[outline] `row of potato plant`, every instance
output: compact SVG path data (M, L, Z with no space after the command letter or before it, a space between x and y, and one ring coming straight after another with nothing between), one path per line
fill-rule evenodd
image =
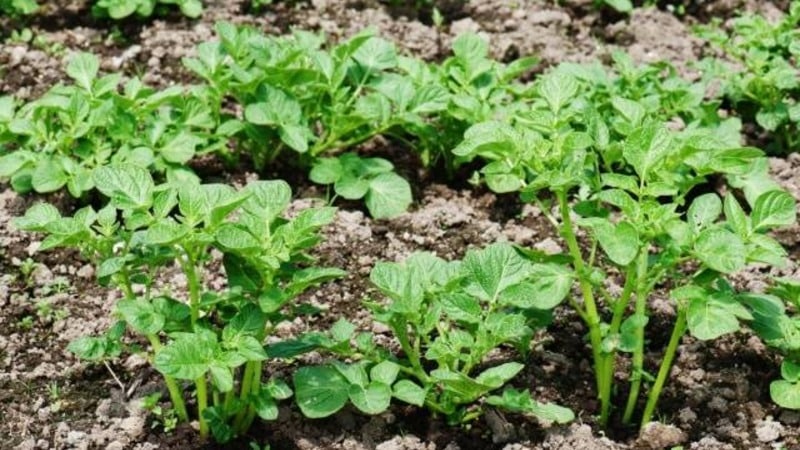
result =
M53 205L37 204L14 222L21 229L45 234L40 251L59 247L76 248L95 265L99 284L118 288L124 295L115 303L114 314L118 320L104 335L83 337L69 344L70 351L91 362L119 357L123 350L138 351L162 374L179 421L190 420L183 383L192 385L200 434L224 442L246 433L256 416L273 421L278 415L277 402L293 395L292 389L280 379L263 380L265 360L294 357L311 350L324 349L359 362L297 369L293 382L301 412L311 418L325 417L339 410L349 398L359 410L372 415L388 409L391 397L444 414L454 423L477 418L477 409L466 410L484 396L503 387L525 367L516 361L485 368L488 353L504 345L514 345L523 356L529 351L533 328L546 323L550 310L566 296L570 286L560 265L529 263L507 243L469 252L463 262L446 262L425 252L411 257L403 264L378 264L372 274L372 281L393 303L371 303L376 320L388 324L405 351L401 358L376 345L370 333L354 334L356 326L341 320L327 333L308 334L297 340L275 343L271 332L281 323L317 311L310 305L298 304L297 297L311 287L345 275L340 269L316 267L306 252L319 241L318 230L333 219L335 210L329 207L304 209L289 219L284 217L292 192L283 181L255 181L238 190L222 184L169 183L157 185L145 168L109 166L94 171L94 183L109 201L100 210L85 207L64 218ZM570 421L574 414L564 407L536 402L527 391L507 390L486 400L490 404L560 422ZM215 260L212 250L219 252L227 279L226 289L214 289L206 279ZM183 295L162 280L178 268L188 284ZM123 339L126 328L148 342L144 348ZM431 371L425 360L435 361L440 367Z
M619 365L621 353L630 353L629 396L622 407L622 423L633 422L643 384L651 384L641 418L642 426L651 420L681 338L687 333L706 341L739 330L740 321L753 321L753 311L762 310L763 295L735 292L727 278L753 263L784 267L788 253L766 232L795 222L796 201L772 182L763 169L766 162L760 150L732 143L719 128L689 127L676 132L639 103L623 98L612 98L617 114L601 114L587 97L595 95L576 78L557 69L535 82L539 99L529 110L506 122L490 121L472 126L453 153L463 158L487 161L479 175L494 192L519 192L523 200L538 205L567 245L571 269L568 276L578 284L582 301L571 299L571 306L588 328L600 405L600 423L607 424L616 405L612 400ZM673 331L655 378L646 371L644 356L648 318L648 300L655 295L669 295L674 303ZM711 176L724 176L741 189L723 195L697 191ZM606 284L611 272L623 288L617 293ZM578 237L583 234L587 241L583 249Z
M143 17L148 17L154 14L160 8L171 5L176 6L186 17L197 18L203 13L203 2L199 0L96 0L92 5L92 12L95 16L103 18L120 19L132 16ZM36 0L0 0L0 13L13 17L29 16L39 11L41 4Z

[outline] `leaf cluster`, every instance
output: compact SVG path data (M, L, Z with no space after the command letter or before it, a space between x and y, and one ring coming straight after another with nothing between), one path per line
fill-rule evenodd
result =
M98 360L119 356L124 327L150 341L150 347L142 350L157 370L164 375L180 420L188 418L179 382L188 381L195 385L202 435L210 430L221 443L246 432L256 415L269 421L277 417L277 402L293 394L281 380L261 381L262 366L268 357L263 345L275 326L305 311L293 300L309 288L343 275L342 270L307 266L310 261L305 252L318 242L317 231L333 219L334 208L305 209L290 220L282 217L291 197L290 187L282 181L256 181L239 190L226 185L185 182L156 185L147 170L133 166L105 166L93 172L93 183L110 201L99 211L87 206L70 217L62 217L56 208L48 204L38 204L14 222L18 228L46 234L40 250L62 247L76 248L95 265L99 283L119 287L125 296L115 304L115 315L120 321L102 336L80 338L69 347L83 359ZM212 262L212 250L220 253L227 280L227 289L217 289L205 282L204 276ZM179 267L187 282L187 295L182 298L158 283L174 267Z
M147 169L155 173L165 173L169 179L193 177L185 164L199 154L224 150L225 138L217 128L212 111L199 99L187 94L185 87L177 86L160 91L147 87L136 77L122 84L120 74L99 75L99 61L96 56L81 52L70 59L65 70L73 84L55 86L40 98L20 106L12 97L0 97L0 149L5 148L5 154L0 157L0 178L9 180L17 192L53 192L66 186L72 196L78 197L95 188L93 171L109 164L126 164Z
M704 60L701 65L707 79L723 79L723 94L737 112L749 123L755 123L772 135L776 141L767 149L775 153L785 153L798 150L800 143L796 138L800 121L800 70L797 63L800 53L800 32L797 27L800 22L800 2L793 0L786 15L774 23L758 14L745 14L731 21L730 28L725 31L718 21L698 29L700 35L722 50L727 60L715 59Z
M350 402L363 413L376 414L385 411L393 399L430 409L434 413L444 415L450 423L463 423L478 417L482 411L477 402L491 393L506 386L525 366L515 360L498 364L488 356L501 347L510 346L527 355L534 329L547 324L551 310L567 296L573 280L569 270L555 263L530 263L509 244L503 243L468 252L463 261L448 262L428 253L415 253L401 263L378 262L369 278L389 302L368 302L375 321L386 325L402 348L402 356L392 355L388 349L376 348L369 333L355 335L353 326L344 322L337 323L327 339L304 338L305 342L351 358L353 363L334 362L328 365L302 368L293 376L298 405L308 417L323 417L333 414ZM487 402L494 406L537 416L550 421L568 422L574 417L571 411L560 406L536 402L527 392L506 389L502 395L487 397Z

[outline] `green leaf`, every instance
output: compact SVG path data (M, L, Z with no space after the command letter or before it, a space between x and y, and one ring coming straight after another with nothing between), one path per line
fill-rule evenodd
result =
M312 367L302 367L295 372L293 378L294 387L297 403L304 415L309 418L322 418L330 416L340 410L348 402L350 384L337 370L329 366L314 366Z
M537 402L532 398L527 390L521 391L514 389L507 389L503 391L502 396L489 396L486 400L488 404L515 412L519 412L532 415L540 419L557 423L567 423L574 420L574 414L570 409L554 404Z
M267 181L258 181L248 184L245 190L251 194L243 204L243 209L248 212L260 218L267 220L271 220L275 218L283 212L289 204L291 197L291 189L285 181L281 180L271 180Z
M734 273L744 268L746 264L747 249L741 238L727 230L720 228L708 228L700 233L694 245L694 252L696 257L707 266L712 269L722 273Z
M726 220L736 234L741 237L747 237L750 233L750 222L746 214L732 193L728 193L724 199L724 205L723 207Z
M396 216L406 211L413 199L410 186L407 181L395 173L381 173L369 182L369 190L366 195L365 201L371 215L377 219L388 218Z
M257 238L241 225L228 223L220 227L215 234L215 238L218 243L225 248L240 251L256 250L261 248L261 244Z
M499 388L519 373L524 367L524 365L516 362L511 362L487 369L478 375L475 380L476 381L481 384L493 388Z
M261 419L269 421L275 420L278 418L279 412L277 404L267 390L262 389L257 395L252 398L252 402L257 414Z
M97 76L99 69L99 60L95 55L88 53L82 52L71 57L67 65L66 72L77 84L87 91L91 91L92 87L93 81Z
M421 407L424 405L427 391L413 382L408 380L401 380L394 384L392 396L404 402Z
M775 380L770 385L770 395L772 400L781 407L789 409L800 409L800 382L792 382L784 380Z
M165 317L156 311L153 305L147 301L142 299L122 299L116 303L116 311L122 318L126 322L136 331L145 335L153 335L159 333L163 328L165 324Z
M796 203L793 197L787 192L780 190L773 190L764 193L759 196L756 201L751 214L752 223L754 231L761 231L780 226L790 225L795 223L797 211Z
M539 86L539 93L547 103L552 112L557 113L565 106L576 96L578 89L578 84L574 77L570 75L551 72L541 78L541 83Z
M737 317L722 303L709 296L699 298L694 298L690 300L689 307L687 311L687 323L692 336L702 340L708 340L715 339L725 334L731 333L739 330L740 326Z
M386 411L389 407L392 395L392 390L390 386L382 382L374 381L364 387L354 384L350 384L348 393L350 401L362 412L373 415Z
M309 175L310 180L315 183L325 185L332 184L338 181L342 178L344 173L342 165L338 158L321 158L315 161Z
M119 209L144 209L150 207L153 200L154 182L149 172L142 168L131 166L107 166L96 169L93 175L95 185L100 192L110 198L112 204Z
M32 176L31 182L35 191L39 193L46 193L53 192L63 187L68 181L68 177L62 166L52 159L46 159L41 161L37 164Z
M614 224L604 220L596 222L593 227L593 231L600 245L603 250L613 262L621 266L626 266L634 260L639 251L640 242L638 232L634 226L625 221Z
M723 206L718 195L714 193L708 193L695 198L690 207L687 216L696 233L709 227L715 222L722 212Z
M500 303L510 305L525 309L533 308L541 310L548 310L553 308L563 301L570 291L573 281L573 276L571 271L563 266L556 264L538 264L533 266L530 276L531 282L524 282L510 287L503 291L500 297Z
M197 334L196 338L190 337L184 337L171 342L155 354L154 365L161 373L183 380L194 380L204 375L209 371L214 358L216 343Z
M633 9L633 5L631 0L603 0L606 4L614 9L619 12L624 13L630 13Z
M370 380L383 383L387 385L392 385L395 381L399 373L400 367L398 364L390 361L383 361L370 368Z
M26 211L25 215L21 217L17 217L12 220L15 227L21 230L26 231L40 232L45 231L45 227L51 223L60 219L61 215L56 207L47 203L37 203Z
M673 150L673 142L670 132L660 124L654 123L648 123L632 132L624 144L623 155L625 159L642 179L649 179L649 173L651 169L664 161L670 154Z
M307 128L301 125L287 124L279 126L278 133L281 141L294 150L300 153L304 153L308 151L308 142L311 134Z
M4 178L8 178L14 175L29 163L29 158L22 152L18 151L16 152L0 156L0 177Z
M788 359L785 359L781 365L781 376L786 380L791 382L795 382L800 381L800 365L799 365Z
M211 379L216 389L223 393L229 392L233 390L234 384L233 375L231 369L224 365L216 364L210 364L209 369Z
M362 67L371 72L377 72L396 67L398 62L396 50L393 44L383 39L375 37L371 37L358 48L353 55L353 59Z
M472 288L483 300L495 301L503 290L524 280L530 273L530 266L514 249L509 243L495 243L481 250L472 250L467 253L462 264L462 269L472 284Z

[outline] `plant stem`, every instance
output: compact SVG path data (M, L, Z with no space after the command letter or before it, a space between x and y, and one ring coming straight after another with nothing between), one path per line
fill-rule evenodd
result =
M623 424L629 424L637 403L643 375L644 351L644 332L645 324L636 327L636 338L637 346L634 351L632 362L631 375L631 387L623 417ZM646 308L648 288L647 280L648 268L648 250L646 247L640 250L639 256L637 262L636 290L635 315L643 318L646 314Z
M239 434L244 434L251 426L256 414L256 410L252 403L248 403L247 409L244 421L239 428ZM259 392L261 385L261 378L263 365L256 361L253 362L254 368L251 387L251 392Z
M587 274L582 255L573 227L566 191L561 190L556 192L559 203L561 215L561 234L567 244L579 282L584 301L586 318L584 320L588 327L593 356L594 368L598 395L601 402L601 413L600 422L604 427L608 420L607 412L610 401L609 396L602 396L607 390L604 386L611 381L605 379L603 356L601 352L602 338L600 327L600 319L597 309L592 287ZM607 411L604 416L603 411Z
M184 248L185 262L182 258L178 258L179 262L184 273L187 278L187 284L189 289L191 317L192 328L199 319L200 297L200 282L196 270L194 261L188 249Z
M625 282L622 293L614 305L612 320L609 330L609 334L613 336L618 334L620 329L624 313L630 301L636 282L636 264L630 264L627 269ZM603 369L606 382L602 387L603 391L600 394L601 398L609 398L608 402L601 404L601 417L609 417L610 411L614 373L616 358L616 352L605 356ZM640 250L644 253L648 252L645 250Z
M250 395L252 382L253 382L253 373L257 362L252 361L248 361L245 366L244 374L243 374L239 397L242 405L246 404L247 397ZM247 414L247 408L240 406L233 423L234 429L239 430L243 424Z
M641 427L644 427L651 419L657 405L662 389L671 370L672 365L679 343L685 332L687 327L685 311L679 305L675 324L656 379L649 393L648 398L642 418Z
M178 417L181 422L188 422L188 414L182 394L181 390L178 385L176 380L170 376L164 375L163 377L169 393L171 401ZM155 334L151 334L146 336L150 342L154 352L158 352L161 348L161 343Z
M205 375L195 380L198 406L198 416L200 428L200 435L204 440L208 435L208 425L204 417L204 412L208 406L207 381L206 383Z

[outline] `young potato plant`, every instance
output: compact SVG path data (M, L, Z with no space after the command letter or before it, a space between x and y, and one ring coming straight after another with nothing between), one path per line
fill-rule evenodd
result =
M0 0L0 13L13 17L20 16L24 16L33 14L38 10L39 6L36 0Z
M179 421L189 420L184 382L191 383L202 437L210 433L222 443L246 432L256 416L273 421L278 413L276 402L292 395L291 389L280 379L263 380L263 366L268 357L262 345L277 325L303 311L295 302L298 295L313 286L343 275L341 270L306 266L311 261L305 252L319 241L318 230L334 218L334 208L305 209L289 220L283 217L292 193L284 181L256 181L239 190L226 185L182 183L156 185L147 170L130 166L107 166L93 172L93 181L99 191L110 199L107 205L98 211L86 206L71 217L62 217L52 205L38 204L14 222L21 229L45 234L40 251L59 247L76 248L95 265L99 283L119 288L124 296L115 304L115 317L120 321L103 335L80 338L69 346L81 358L93 361L116 357L124 349L120 340L126 327L151 345L140 350L163 376ZM212 252L221 253L228 286L224 289L215 288L204 280L213 261ZM160 286L159 279L178 268L186 279L186 293Z
M323 48L326 39L312 33L297 31L286 37L271 37L251 28L237 27L228 23L219 23L216 28L220 41L198 45L198 57L185 59L184 64L207 82L209 101L220 104L231 96L244 110L246 145L258 167L263 167L288 148L312 159L350 148L379 134L391 134L393 130L408 122L421 121L426 114L444 109L447 99L446 92L436 85L417 88L399 72L399 58L394 45L366 31L328 49Z
M707 99L708 82L691 82L680 76L675 68L667 62L661 62L636 65L628 54L619 51L612 53L613 63L609 69L598 63L588 64L562 63L555 70L578 80L581 84L579 90L584 93L585 101L609 122L610 139L615 140L625 137L640 126L645 117L649 117L670 123L671 128L684 129L706 128L715 130L715 138L733 147L739 144L741 123L737 117L723 118L717 113L722 102L718 99Z
M185 176L189 173L184 165L198 153L224 151L225 141L224 130L218 131L211 110L199 99L187 93L183 87L177 86L159 92L147 87L135 78L127 81L118 93L121 78L119 74L99 76L99 62L96 56L84 52L71 57L65 71L75 84L56 86L39 99L18 107L10 96L0 100L0 179L8 179L17 192L53 192L66 186L72 196L79 197L93 188L93 171L110 163L128 164L166 174L170 178Z
M739 67L732 67L722 60L706 60L700 65L708 79L723 79L724 94L731 103L734 110L751 123L755 122L776 140L766 149L775 153L786 153L800 149L800 141L797 137L800 123L800 69L798 65L800 54L800 0L791 2L787 15L774 24L760 15L744 15L733 20L730 31L721 30L719 22L700 28L700 35L724 51L726 57L734 61Z
M751 326L768 346L777 350L785 356L781 366L781 379L773 381L770 386L770 394L773 401L781 407L800 411L800 318L797 314L800 303L800 280L787 278L777 278L768 294L750 295L746 296L745 301L752 307L754 319Z
M309 175L310 179L317 184L332 185L335 195L332 201L338 196L350 200L364 199L370 214L375 218L388 218L405 212L413 200L410 186L406 180L393 172L394 166L388 161L381 158L362 158L353 153L346 153L334 158L320 158L314 164Z
M112 19L119 20L134 15L141 17L151 17L159 6L168 5L176 5L180 10L183 15L192 18L197 18L203 13L203 3L199 0L97 0L93 6L92 11L95 16L102 17L108 17Z
M722 197L714 192L699 195L711 176L745 176L762 157L760 150L731 146L716 138L714 130L699 128L671 132L663 122L646 116L622 139L609 139L614 119L602 116L580 95L578 81L555 70L535 83L539 98L532 110L513 123L489 122L478 124L468 130L463 143L452 151L457 157L486 159L480 175L495 192L519 192L524 200L538 204L566 244L571 265L570 276L576 283L583 301L570 297L570 304L588 328L602 424L607 424L616 405L613 401L617 372L623 354L630 355L629 396L622 409L622 423L631 423L638 408L643 383L650 386L639 423L647 424L652 418L681 338L687 333L706 341L739 330L741 320L752 320L752 312L740 296L733 295L725 278L752 263L783 265L787 252L766 232L795 222L796 206L792 197L781 189L740 178L754 200L743 206L732 192ZM649 315L648 300L655 295L670 297L676 306L672 332L656 373L652 376L644 364ZM616 279L619 290L607 282Z
M415 253L400 263L381 262L376 265L369 276L372 282L389 302L367 302L374 320L387 326L402 350L401 355L393 355L389 349L376 346L370 333L355 334L355 326L345 321L336 322L328 335L314 334L274 351L285 356L319 347L349 359L350 364L338 361L325 365L300 368L294 375L296 401L305 415L312 418L326 417L341 409L349 402L365 414L378 414L388 409L393 399L428 409L453 424L465 423L482 415L481 399L493 406L561 423L570 421L575 417L569 409L556 405L537 402L527 391L520 391L506 386L525 367L522 363L500 356L498 349L512 347L524 356L528 353L534 329L550 320L550 311L566 297L572 283L572 274L563 266L551 262L534 264L521 256L510 244L499 243L480 250L470 250L462 261L447 262L427 252ZM502 395L489 395L504 387Z
M467 33L457 37L452 44L453 55L440 64L427 65L421 61L409 58L401 58L401 67L416 86L441 86L448 94L446 108L436 112L432 119L424 123L411 123L411 133L418 138L422 161L427 166L442 160L448 176L452 176L462 161L453 158L450 150L460 142L466 129L473 124L489 120L500 120L511 116L516 111L525 107L525 100L529 95L528 86L515 81L522 75L536 65L538 60L532 57L521 58L509 64L501 63L490 58L488 42L477 34Z

